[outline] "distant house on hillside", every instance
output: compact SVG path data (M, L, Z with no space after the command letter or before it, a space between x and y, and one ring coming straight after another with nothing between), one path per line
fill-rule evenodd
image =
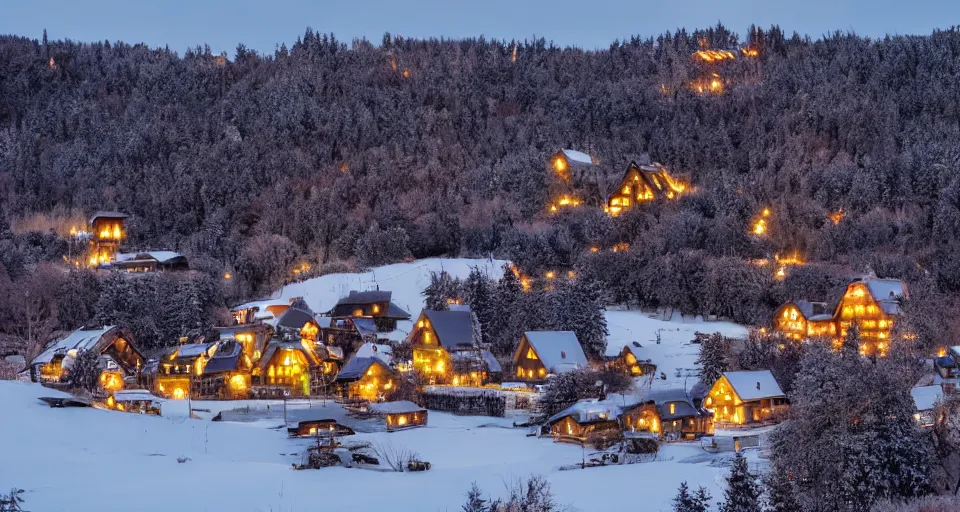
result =
M115 260L120 245L126 238L125 222L128 217L125 213L107 211L98 211L89 220L88 230L90 237L88 253L88 263L92 268Z
M858 279L848 285L832 314L828 316L824 304L802 301L792 301L780 307L775 314L773 325L776 330L796 339L803 339L821 336L831 338L837 343L846 336L850 327L856 325L859 329L861 340L860 352L866 355L884 355L889 347L889 340L895 321L901 314L900 299L907 296L906 287L902 280L890 279Z
M640 402L624 408L621 419L626 434L640 437L647 436L656 438L677 439L692 439L713 433L713 416L710 411L697 407L683 389L673 389L653 392Z
M102 387L108 391L113 391L124 388L127 383L135 383L145 359L134 345L131 331L115 326L106 326L98 329L79 329L51 344L30 362L31 379L35 382L60 383L66 380L77 357L84 351L94 351L101 355L101 369L100 382Z
M392 291L350 291L348 296L341 298L327 315L333 318L370 318L374 320L379 332L389 332L396 329L397 321L410 319L411 315L391 301Z
M935 423L936 418L934 414L937 403L941 401L944 397L943 388L939 385L932 385L930 386L921 386L912 388L911 393L917 412L914 416L917 422L923 427L932 427Z
M560 180L564 182L569 182L573 179L579 179L586 170L595 166L596 162L594 158L583 152L570 149L563 149L551 155L549 159L550 165Z
M714 418L717 423L726 423L737 425L776 421L780 413L786 406L786 397L770 370L761 371L747 371L725 372L712 387L703 402L705 406L714 412Z
M126 253L116 253L114 261L102 264L103 267L112 268L132 272L146 272L165 271L188 270L189 266L186 257L176 252L170 251L146 251L148 252Z
M687 185L669 174L663 165L656 163L641 165L631 161L613 192L607 198L605 208L608 213L615 216L632 209L641 203L661 198L670 199L675 199L686 190Z
M513 358L516 379L523 381L542 381L546 379L548 374L557 374L572 370L589 366L588 361L581 345L575 334L571 331L526 331L523 336Z

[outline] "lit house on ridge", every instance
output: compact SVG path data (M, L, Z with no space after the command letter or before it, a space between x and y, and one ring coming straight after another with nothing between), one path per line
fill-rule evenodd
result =
M631 161L613 192L606 198L605 211L614 216L635 208L638 204L660 198L675 199L687 189L687 185L669 174L663 165L656 163L642 165Z
M125 222L128 217L125 213L116 212L100 211L91 216L89 223L89 231L90 235L88 265L95 267L115 260L121 244L126 239Z
M526 331L523 336L513 358L515 378L521 381L544 381L549 374L557 374L588 366L589 364L581 345L574 332L570 331Z
M397 321L410 319L410 314L391 301L392 295L391 291L350 291L348 296L341 298L327 315L334 319L343 318L372 318L380 332L389 332L396 329Z

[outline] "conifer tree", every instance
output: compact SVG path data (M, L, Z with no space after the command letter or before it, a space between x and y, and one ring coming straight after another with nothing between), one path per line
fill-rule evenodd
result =
M727 488L725 492L725 501L721 507L721 512L761 512L760 497L761 491L755 475L750 474L746 458L741 452L737 452L733 460L730 473L727 478Z
M800 507L796 500L793 485L784 472L775 468L767 474L763 480L763 484L766 490L766 512L801 512Z
M707 512L710 508L710 503L711 497L703 486L699 487L696 493L691 493L686 481L682 481L678 493L673 500L673 512Z
M699 355L697 361L701 368L701 381L708 387L712 386L729 368L729 364L728 360L730 348L730 340L719 333L715 333L702 339Z
M474 482L467 494L467 501L461 508L463 512L488 512L487 503L481 496L481 491L475 482Z

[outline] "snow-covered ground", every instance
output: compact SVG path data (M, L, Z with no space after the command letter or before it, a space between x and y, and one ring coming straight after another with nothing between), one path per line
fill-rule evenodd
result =
M281 415L260 417L254 422L209 421L218 411L249 405L243 402L192 402L200 419L187 419L186 402L166 403L162 418L83 408L52 409L36 399L41 396L56 396L60 393L32 384L0 381L0 492L12 486L26 489L26 509L36 511L97 510L204 510L299 511L325 509L356 511L379 509L437 511L458 510L472 481L494 497L504 493L504 483L536 474L549 478L558 503L584 511L630 508L667 511L681 481L706 487L716 500L721 498L725 469L710 461L731 456L707 454L697 443L668 444L661 450L661 461L560 472L559 467L581 461L582 448L526 436L527 429L510 428L510 420L481 417L461 417L430 411L428 427L392 433L360 433L349 440L398 445L416 452L433 466L427 473L386 473L344 468L292 471L308 441L287 439ZM658 389L693 386L698 345L690 343L696 331L745 336L744 327L725 322L663 321L641 311L611 310L606 313L609 331L608 354L617 354L626 343L640 342L639 356L658 364L658 378L641 382ZM381 267L363 274L333 274L284 287L274 298L284 300L301 295L314 311L326 311L351 290L390 289L395 302L416 317L423 305L422 289L429 283L430 271L445 270L463 279L475 265L499 279L503 261L433 259ZM269 403L271 410L284 407L281 402ZM262 401L255 405L262 410L268 404ZM659 380L661 370L668 379Z
M707 461L717 458L701 450L696 443L666 445L658 462L560 472L559 466L580 462L582 454L580 447L525 436L527 430L508 428L507 421L480 417L460 417L431 411L427 427L392 433L359 434L347 439L389 443L418 452L433 468L425 473L387 473L343 468L297 471L291 469L309 440L291 440L270 421L240 423L191 420L180 417L154 417L85 408L51 409L36 398L59 393L33 384L0 381L0 410L5 410L0 448L0 485L23 487L28 511L120 510L166 511L173 507L183 510L299 511L323 509L362 511L378 509L432 511L458 510L472 482L477 482L485 492L502 494L504 483L536 473L550 479L557 501L583 511L619 509L643 496L644 510L667 510L681 480L706 486L715 497L720 497L725 470ZM190 460L179 464L180 456Z

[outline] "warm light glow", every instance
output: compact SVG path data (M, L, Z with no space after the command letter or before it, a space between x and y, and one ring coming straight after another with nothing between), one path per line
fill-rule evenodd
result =
M556 273L553 271L548 271L547 273L546 271L545 277L548 279L553 279L556 277Z
M842 208L837 210L829 213L828 216L832 223L836 225L840 223L844 219L845 213Z
M591 247L590 248L590 252L595 253L599 252L600 248L595 246Z
M731 51L725 50L712 50L707 49L703 50L700 50L694 53L694 57L709 63L735 59L735 55Z
M232 279L232 277L231 273L227 272L225 274L224 272L223 278L227 280Z
M397 423L400 427L407 424L407 419L405 415L400 415L397 419Z
M181 388L175 388L173 391L173 398L179 400L181 400L185 398L185 391Z

